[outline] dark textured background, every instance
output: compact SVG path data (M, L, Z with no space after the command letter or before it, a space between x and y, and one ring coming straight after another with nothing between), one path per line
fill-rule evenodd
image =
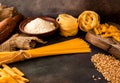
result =
M99 52L104 53L106 52L96 47L91 45L92 51L92 53L81 54L77 54L61 55L57 56L45 57L34 59L24 61L11 64L8 66L15 66L22 70L25 73L26 77L30 79L30 83L107 83L99 72L97 72L97 71L91 62L90 59L92 55ZM85 10L93 10L97 12L100 16L101 20L101 22L105 22L110 21L115 22L120 24L120 0L0 0L0 2L4 4L9 6L13 6L17 8L19 12L26 16L27 17L42 16L46 16L57 17L58 14L63 13L67 13L72 15L76 17L78 17L79 14ZM48 39L49 43L53 43L65 40L67 39L65 38L57 36L56 37L50 38ZM99 77L103 78L100 80L94 81L92 77L92 75L94 75L98 78ZM80 34L76 37L79 37L83 34Z
M107 21L109 19L110 22L111 20L115 22L119 23L120 15L120 5L119 7L120 1L118 0L0 0L0 2L5 4L9 6L15 6L18 10L20 12L26 16L39 16L44 15L56 17L58 14L63 13L67 13L72 15L78 17L79 14L85 10L92 10L96 11L100 16L102 20L103 19L102 21Z

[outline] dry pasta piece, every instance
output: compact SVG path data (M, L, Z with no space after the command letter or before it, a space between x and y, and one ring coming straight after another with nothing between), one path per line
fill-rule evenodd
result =
M4 64L2 64L3 69L2 67L0 70L0 77L1 75L0 79L0 83L26 83L30 81L26 78L22 76L24 76L24 73L23 73L18 69L15 67L11 68L8 66Z
M8 74L2 69L0 69L0 83L17 83L17 81Z
M24 73L19 70L18 68L14 67L11 69L17 74L20 76L24 76Z
M120 35L118 36L112 36L116 41L120 42Z
M95 34L99 35L100 34L96 26L94 29Z
M102 24L101 27L101 33L103 33L107 32L108 27L106 23L104 24Z
M10 75L15 76L18 74L15 74L13 70L8 66L4 64L5 65L1 65L5 68L2 69Z
M102 39L103 38L112 37L113 34L109 32L105 32L107 33L101 34Z
M112 25L110 25L107 31L109 32L113 32L111 33L116 32L120 32L117 28L118 27L116 27Z
M106 24L102 24L98 27L95 27L94 30L95 34L99 35L103 38L107 38L110 37L119 42L120 42L120 30L115 26L110 24L104 23Z

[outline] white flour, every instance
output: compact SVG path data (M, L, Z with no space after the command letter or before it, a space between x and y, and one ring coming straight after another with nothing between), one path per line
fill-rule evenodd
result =
M25 31L29 33L35 33L35 34L48 32L54 30L55 28L54 24L51 22L44 20L40 18L37 18L31 21L27 24L26 25L24 29L24 31Z

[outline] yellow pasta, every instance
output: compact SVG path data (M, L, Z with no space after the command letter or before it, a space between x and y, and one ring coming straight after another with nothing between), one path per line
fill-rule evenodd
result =
M84 31L87 32L95 28L96 27L98 27L100 23L99 18L99 16L96 12L92 11L85 11L83 12L79 15L78 20L79 28Z
M26 83L30 81L28 79L23 77L24 75L20 70L15 67L11 68L8 66L4 64L2 64L2 67L4 68L0 68L0 83Z
M101 35L102 38L105 38L110 37L119 42L120 42L120 30L115 26L110 24L104 23L106 24L102 24L98 27L96 27L95 26L94 31L97 35Z

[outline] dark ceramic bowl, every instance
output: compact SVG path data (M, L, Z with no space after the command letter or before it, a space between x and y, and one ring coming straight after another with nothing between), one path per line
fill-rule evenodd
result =
M28 18L22 21L19 26L19 30L23 33L30 36L37 36L41 38L51 36L52 35L58 30L59 26L59 25L54 18L48 17L38 17L34 18ZM43 33L36 33L38 34L29 33L25 31L24 30L25 25L31 21L37 18L42 18L42 19L53 23L55 27L56 28L51 31Z

